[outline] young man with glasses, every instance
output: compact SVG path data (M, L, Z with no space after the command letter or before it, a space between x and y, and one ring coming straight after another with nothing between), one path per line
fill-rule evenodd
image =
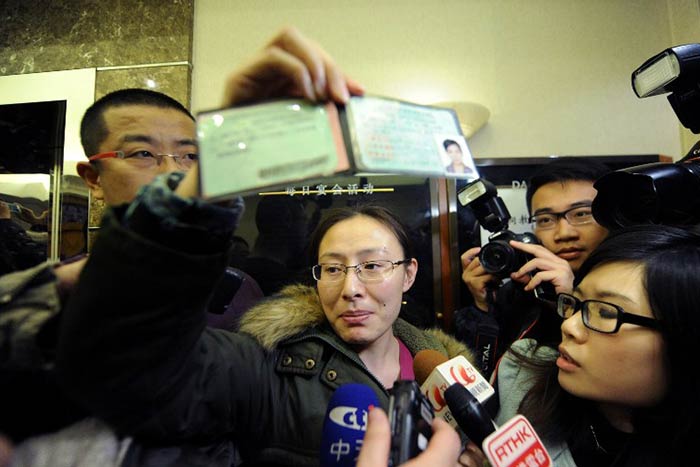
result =
M512 245L534 257L510 277L511 281L502 284L482 267L478 259L479 247L469 249L462 255L463 279L474 299L474 304L455 312L456 336L474 350L481 362L481 368L485 375L490 375L494 370L497 361L513 341L525 335L546 341L559 339L559 323L553 304L536 298L532 291L543 283L550 283L556 293L571 292L575 274L585 260L607 235L607 230L598 224L592 216L591 205L596 194L593 184L595 180L609 171L609 167L590 159L568 157L555 160L541 167L529 180L526 196L533 231L542 245L528 245L515 241Z

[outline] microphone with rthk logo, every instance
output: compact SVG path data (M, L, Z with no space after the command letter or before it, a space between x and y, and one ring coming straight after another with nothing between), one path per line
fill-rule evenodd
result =
M455 384L446 389L444 394L448 406L457 423L472 441L479 445L493 467L516 467L524 465L530 467L548 467L552 465L552 461L544 445L527 419L521 415L517 415L504 423L501 427L497 427L484 408L478 401L466 388L459 384Z
M359 454L366 429L369 406L380 406L378 398L372 389L366 385L352 383L340 386L333 394L328 404L322 432L320 455L321 467L334 466L350 467L355 465Z
M456 357L450 360L438 352L430 350L418 352L414 360L414 369L417 381L422 382L421 389L431 402L436 414L463 432L482 449L493 467L513 467L523 465L538 467L547 467L552 465L552 461L543 444L530 424L523 416L517 415L498 427L481 403L496 392L464 357Z

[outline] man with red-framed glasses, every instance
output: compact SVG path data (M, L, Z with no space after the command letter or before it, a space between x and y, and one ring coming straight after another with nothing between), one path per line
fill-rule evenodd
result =
M130 202L136 195L139 189L160 174L176 171L188 171L198 160L194 118L187 109L178 102L165 94L145 89L123 89L108 94L96 101L86 112L81 123L81 141L89 162L77 163L78 173L88 186L94 198L103 200L108 206Z

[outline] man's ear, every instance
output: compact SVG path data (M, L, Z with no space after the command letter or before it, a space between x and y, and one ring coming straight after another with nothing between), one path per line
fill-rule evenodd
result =
M80 176L88 187L92 194L93 198L103 200L104 198L103 191L101 185L99 172L95 166L89 162L77 162L77 171Z

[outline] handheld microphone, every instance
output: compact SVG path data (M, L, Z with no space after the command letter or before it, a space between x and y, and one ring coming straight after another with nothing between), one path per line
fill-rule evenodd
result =
M323 467L331 466L354 467L361 448L366 428L369 406L380 406L379 400L371 388L363 384L351 383L340 386L333 394L328 404L323 426L320 453L320 462Z
M483 402L494 394L495 390L467 359L460 355L449 360L442 354L434 350L424 350L417 353L414 359L414 372L417 380L421 385L421 390L428 399L433 407L435 415L444 419L455 428L459 426L445 400L444 395L445 390L453 384L458 383L468 389L470 393L474 395L479 402Z
M458 428L477 444L481 446L484 453L493 467L514 467L522 465L542 467L549 467L553 463L542 442L529 422L521 415L517 415L506 422L499 428L491 418L482 403L494 394L495 390L471 364L463 357L459 356L449 360L439 352L432 350L425 350L416 354L414 361L414 372L423 392L428 398L433 406L436 415L448 421L453 427Z
M547 467L553 465L544 445L527 419L521 415L517 415L498 427L478 400L463 386L459 384L452 384L444 393L447 404L458 425L471 440L481 447L493 467L514 467L524 465L536 467Z
M523 415L517 415L507 421L495 431L485 438L482 444L482 450L493 467L518 467L522 465L537 467L549 467L553 465L552 460L541 440L528 420Z
M209 301L207 311L210 313L218 315L224 314L229 306L233 298L241 287L244 279L238 272L231 268L227 268L224 274L219 281L216 286Z
M395 467L401 465L425 450L432 435L432 423L434 416L431 404L423 395L416 381L410 380L400 380L395 382L390 390L389 417L391 432L391 447L388 467Z
M415 355L413 365L415 377L419 385L423 385L428 379L437 366L448 361L447 357L436 350L428 349L420 351Z
M481 446L485 438L496 430L497 426L485 409L470 391L460 384L453 384L444 391L445 400L449 409L457 424L467 436L472 441Z

